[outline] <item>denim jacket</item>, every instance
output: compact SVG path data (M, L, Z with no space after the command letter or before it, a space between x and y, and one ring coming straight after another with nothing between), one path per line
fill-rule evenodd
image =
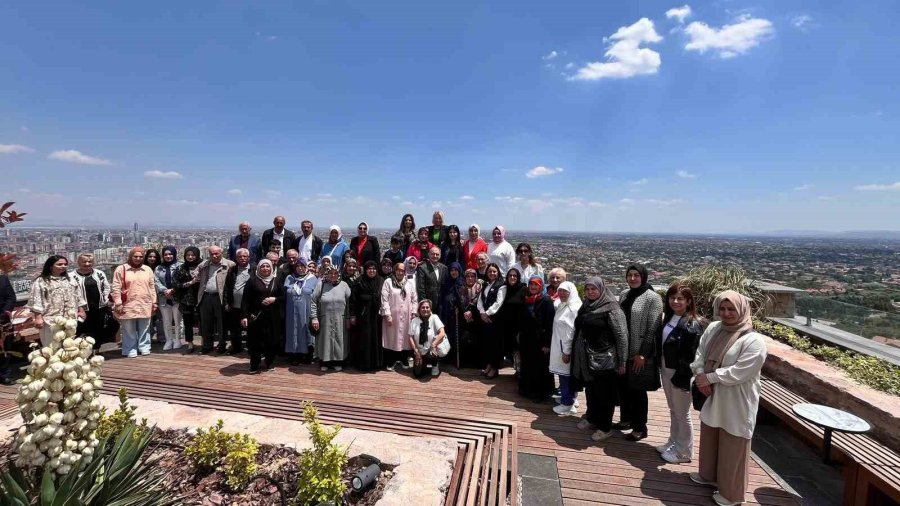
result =
M165 282L166 268L164 265L158 265L154 271L155 285L158 296L158 300L157 304L161 306L167 302L164 292L168 289L174 288L175 272L180 267L181 262L176 261L171 264L170 284L167 286ZM175 304L174 296L168 300Z

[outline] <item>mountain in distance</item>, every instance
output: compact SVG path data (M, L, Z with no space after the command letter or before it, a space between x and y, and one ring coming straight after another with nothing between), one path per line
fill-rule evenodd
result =
M900 240L900 230L868 230L848 231L834 232L815 230L777 230L759 234L757 235L773 237L823 238L836 239L869 239L892 240Z

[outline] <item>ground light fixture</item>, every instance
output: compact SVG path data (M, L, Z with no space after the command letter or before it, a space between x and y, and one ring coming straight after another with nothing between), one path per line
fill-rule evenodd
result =
M351 480L351 486L354 492L360 492L371 486L377 479L380 474L381 470L380 466L381 462L378 458L365 454L361 454L359 458L368 460L372 463L357 473Z

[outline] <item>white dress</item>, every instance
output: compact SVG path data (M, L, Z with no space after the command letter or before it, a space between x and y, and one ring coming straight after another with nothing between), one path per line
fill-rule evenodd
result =
M567 305L557 308L553 321L550 358L549 369L551 373L563 376L569 376L571 369L571 362L567 364L562 361L562 354L571 355L574 336L574 321L578 311Z
M411 314L417 310L417 297L415 284L413 280L409 278L405 280L405 287L406 296L404 297L400 289L393 286L392 280L388 278L383 281L381 293L381 305L380 314L384 316L391 316L392 322L389 326L386 318L382 318L382 346L386 349L396 351L411 350L407 336L410 324Z
M501 276L505 277L507 270L516 262L514 249L510 243L505 240L498 244L493 242L488 242L488 254L490 263L496 263L499 267L501 272Z
M737 437L751 439L755 426L760 394L760 374L767 355L766 345L763 336L756 332L749 332L737 340L726 353L720 367L706 376L713 385L713 395L706 401L700 414L701 421L708 426L720 428ZM714 335L721 322L714 322L709 326L701 337L695 360L690 366L696 375L702 373L706 359L705 354L710 338Z

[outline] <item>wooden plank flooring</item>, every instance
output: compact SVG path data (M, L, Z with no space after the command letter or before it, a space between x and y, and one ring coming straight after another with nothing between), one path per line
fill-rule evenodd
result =
M248 360L243 357L183 355L177 352L155 353L149 356L130 359L120 358L110 351L103 373L104 391L111 392L120 386L153 385L157 396L166 396L166 385L172 385L172 402L186 401L182 394L192 388L220 393L218 404L223 409L238 409L242 403L253 405L253 395L282 398L281 409L299 416L301 399L336 405L343 404L467 419L481 419L514 422L518 452L551 456L557 459L563 502L567 505L602 504L635 505L711 505L711 489L697 485L689 480L687 473L696 470L696 461L686 465L671 465L661 460L653 447L666 441L669 421L665 399L662 390L650 393L649 414L649 438L637 443L628 442L620 434L600 444L591 441L589 433L577 430L577 417L560 417L552 412L552 403L536 404L517 395L515 380L508 369L495 380L486 380L473 370L456 371L448 366L439 378L413 379L409 371L363 373L347 369L341 372L322 373L314 366L287 367L282 365L273 371L254 376L247 374ZM779 486L778 482L755 462L751 460L748 504L792 505L798 502ZM580 398L583 412L585 402L582 394ZM700 428L695 414L695 427Z

